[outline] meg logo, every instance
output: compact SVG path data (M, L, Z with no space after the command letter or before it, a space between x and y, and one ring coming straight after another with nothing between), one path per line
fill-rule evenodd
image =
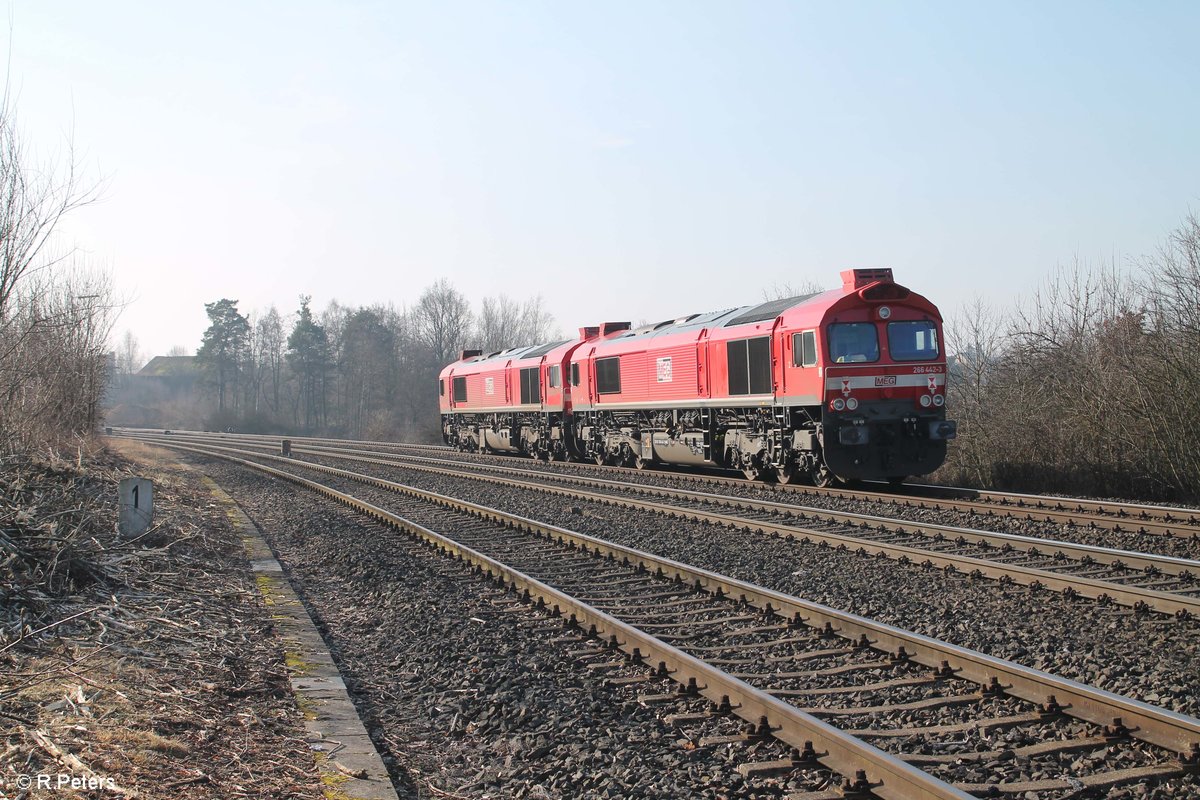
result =
M891 386L897 386L897 376L893 375L887 376L876 376L874 380L874 384L876 387Z

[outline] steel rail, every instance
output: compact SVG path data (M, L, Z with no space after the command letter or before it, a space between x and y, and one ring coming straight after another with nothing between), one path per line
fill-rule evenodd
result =
M483 570L501 584L521 593L526 601L555 609L597 636L610 639L633 660L638 659L648 665L660 664L659 671L686 688L695 685L696 691L717 706L725 701L735 715L760 727L765 723L773 736L801 752L817 751L816 761L853 781L860 770L873 795L891 800L970 800L970 795L891 754L885 752L776 697L645 632L466 545L370 503L301 476L235 457L220 457L310 489L436 547L441 552ZM171 444L167 446L199 453L203 450Z
M1094 512L1129 520L1149 520L1180 524L1200 528L1200 509L1107 500L1097 500L1060 496L985 490L917 483L904 483L905 491L914 490L931 496L946 495L953 499L984 499L994 503L1038 510L1043 509L1059 511Z
M1200 766L1200 720L1041 671L869 619L626 546L478 504L335 467L298 462L307 469L377 487L510 526L523 532L573 544L613 557L723 597L734 597L764 613L830 631L853 642L865 639L871 647L916 662L983 686L986 692L1003 693L1034 703L1047 703L1069 716L1106 726L1120 719L1133 737L1176 752L1188 766ZM205 449L170 443L169 447L235 461L257 469L272 470L265 465ZM246 453L255 457L295 464L295 460L273 455Z
M876 492L853 489L753 482L738 478L690 472L671 472L672 477L691 482L747 487L752 486L779 493L821 497L835 497L866 502L885 502L907 508L954 510L983 517L1078 525L1086 527L1188 538L1200 538L1200 510L1094 500L1018 494L912 484L904 484L920 491L946 492L993 499L982 502L965 499L928 497L884 491ZM175 434L197 438L216 437L269 440L277 443L282 440L353 444L392 449L421 449L462 453L444 445L433 445L310 437L286 437L258 434L202 434L198 432L180 432ZM645 470L623 467L603 467L585 462L571 462L574 469L645 474Z
M462 469L489 471L567 484L604 487L646 495L691 500L751 511L763 511L888 532L923 536L937 541L938 536L950 541L1011 548L1031 553L1035 556L1058 555L1086 562L1159 571L1163 573L1185 577L1200 575L1200 561L1169 556L1022 535L927 523L915 523L895 518L829 510L822 508L636 483L499 465L470 463L449 459L329 446L312 445L294 447L293 452L383 464L389 463L402 468L410 461L449 465ZM875 541L866 537L861 541Z
M948 509L986 517L1018 519L1034 522L1063 523L1110 530L1200 539L1200 510L1077 498L1060 498L1049 495L1024 494L909 483L905 485L924 495L889 492L865 492L860 489L790 485L747 481L736 477L691 472L670 474L675 479L697 483L717 483L724 486L755 487L771 492L819 497L832 497L929 509ZM273 434L234 433L206 433L183 431L173 434L187 437L227 440L231 438L268 440L278 444L283 439L321 443L364 445L384 449L432 450L467 455L446 445L424 445L362 439L337 439L318 437L279 437ZM590 471L599 470L645 475L647 471L626 467L603 467L585 462L571 462L572 468ZM125 428L124 431L156 433L148 429ZM989 498L981 504L971 498Z
M458 473L473 480L564 497L582 499L623 508L632 508L688 520L720 525L732 529L774 536L819 542L868 555L882 555L898 561L989 578L1091 599L1181 617L1200 616L1200 598L1024 566L992 561L982 558L922 549L907 545L889 544L832 532L823 532L799 526L746 519L714 512L692 510L678 506L538 483L478 474ZM344 455L343 460L395 468L395 463L378 458ZM414 464L404 468L436 474L455 474L447 469ZM308 462L304 466L320 469L338 469ZM208 445L218 450L240 451L218 445ZM279 457L264 453L255 456L274 459Z
M1090 559L1098 563L1159 570L1165 573L1183 576L1200 575L1200 561L1029 536L942 525L910 522L893 518L847 512L839 512L821 508L650 485L504 466L467 464L446 459L321 446L293 447L294 452L340 457L342 453L361 455L385 455L389 458L449 464L462 468L486 470L577 485L591 485L654 496L697 501L752 511L768 511L788 516L797 515L822 521L934 538L938 535L952 541L960 538L969 543L1002 546L1006 544L1017 550L1056 553L1082 561Z

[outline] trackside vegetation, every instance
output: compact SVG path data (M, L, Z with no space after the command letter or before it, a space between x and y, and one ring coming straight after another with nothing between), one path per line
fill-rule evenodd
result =
M1193 213L1168 235L1156 253L1126 264L1076 264L1054 270L1028 300L1014 309L999 309L979 301L947 323L949 352L957 354L949 403L960 428L948 462L937 476L947 482L1012 490L1097 495L1175 502L1200 502L1200 219Z

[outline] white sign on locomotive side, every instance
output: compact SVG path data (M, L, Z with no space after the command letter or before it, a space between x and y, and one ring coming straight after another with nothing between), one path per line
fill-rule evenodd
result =
M658 383L665 383L672 382L672 357L663 357L656 360L656 374Z
M494 395L494 377L485 377L484 382L485 395Z

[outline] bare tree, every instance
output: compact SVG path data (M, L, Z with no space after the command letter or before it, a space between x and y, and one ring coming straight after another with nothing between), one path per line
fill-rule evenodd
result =
M144 362L137 339L130 330L125 330L116 353L116 368L118 375L129 376L134 374L143 366Z
M188 349L182 345L173 345L168 351L166 355L170 357L184 357L189 355Z
M68 140L66 158L61 167L54 162L33 166L17 129L7 87L0 101L0 325L8 319L22 282L32 274L66 261L71 254L49 255L49 246L61 220L69 213L95 201L99 193L99 183L84 181L80 175L72 144Z
M261 391L273 415L278 415L281 409L281 397L287 340L284 333L282 317L273 304L267 312L260 315L255 326L254 345L255 349L254 358L258 366L261 377Z
M114 307L107 276L77 269L74 251L52 252L55 234L63 216L97 199L98 185L84 185L69 141L65 163L32 164L17 129L7 89L0 101L0 436L5 447L27 449L50 444L61 438L87 436L97 423L97 406L107 384L108 340Z
M794 284L790 281L776 282L762 290L762 297L764 301L779 300L816 294L825 291L818 282L811 279L805 279Z
M417 336L429 349L431 357L439 367L454 360L470 338L472 318L470 306L465 298L447 279L443 278L424 290L412 312Z
M558 335L553 316L545 309L544 302L540 294L521 303L502 294L496 297L487 297L483 300L475 334L475 341L484 352L494 352L521 345L531 345L546 342Z

